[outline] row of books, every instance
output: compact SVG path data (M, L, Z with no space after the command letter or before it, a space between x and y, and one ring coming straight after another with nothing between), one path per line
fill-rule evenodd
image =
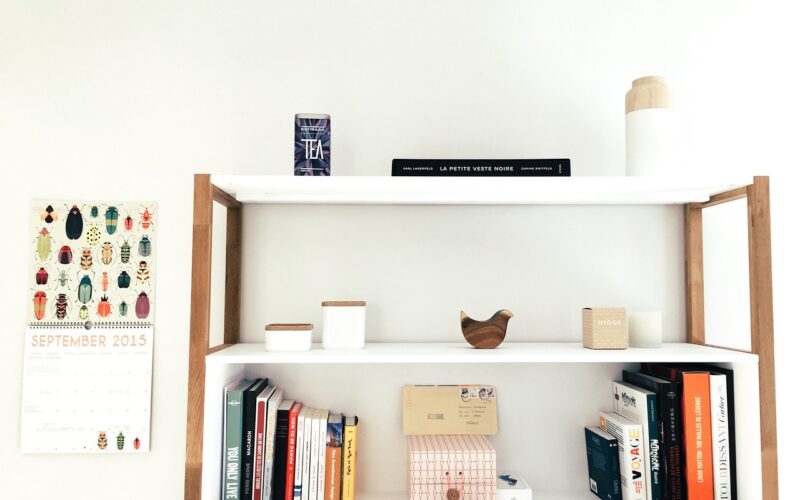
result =
M598 426L585 428L590 490L604 500L737 500L733 371L711 365L642 363L640 371L624 370L621 381L612 382L612 396L613 410L598 412Z
M268 379L244 379L226 386L224 393L222 495L223 500L354 500L357 450L357 418L307 406L300 402L285 398L283 390L270 384Z

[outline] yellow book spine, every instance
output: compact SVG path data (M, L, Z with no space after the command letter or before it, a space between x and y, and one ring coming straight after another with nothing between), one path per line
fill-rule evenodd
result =
M357 424L355 425L345 425L344 432L343 452L342 463L342 493L341 500L355 500L355 480L357 457Z

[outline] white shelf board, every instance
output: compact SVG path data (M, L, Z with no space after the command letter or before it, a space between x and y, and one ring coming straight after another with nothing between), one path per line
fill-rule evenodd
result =
M212 175L211 182L241 202L277 204L427 204L444 205L479 204L516 205L539 204L677 204L708 201L710 196L753 183L751 178L712 180L696 178L616 177L560 177L470 178L363 176L302 177L288 176L242 176Z
M597 497L587 491L547 491L537 490L533 488L533 500L597 500ZM406 492L357 492L356 497L362 500L405 500L409 497Z
M505 343L495 349L477 350L464 343L368 343L363 350L323 350L320 344L314 344L310 351L273 353L265 351L262 343L241 343L208 355L205 361L209 364L260 363L265 364L374 364L394 363L399 364L432 363L625 363L648 362L712 362L757 363L757 355L743 352L684 343L668 343L659 348L631 348L623 350L592 350L584 348L581 343Z

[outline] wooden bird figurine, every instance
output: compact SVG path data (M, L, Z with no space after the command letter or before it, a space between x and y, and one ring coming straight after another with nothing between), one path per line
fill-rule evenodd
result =
M476 348L481 349L490 349L495 348L501 344L505 338L508 321L514 315L508 310L504 309L496 312L490 319L483 321L477 321L470 318L462 311L460 316L462 333L467 342Z

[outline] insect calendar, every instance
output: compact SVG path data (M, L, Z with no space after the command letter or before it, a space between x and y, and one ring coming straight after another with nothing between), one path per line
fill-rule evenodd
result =
M104 454L141 453L149 450L153 339L158 214L157 205L151 202L53 201L34 201L31 212L30 275L27 285L28 300L21 432L23 453L97 453Z

